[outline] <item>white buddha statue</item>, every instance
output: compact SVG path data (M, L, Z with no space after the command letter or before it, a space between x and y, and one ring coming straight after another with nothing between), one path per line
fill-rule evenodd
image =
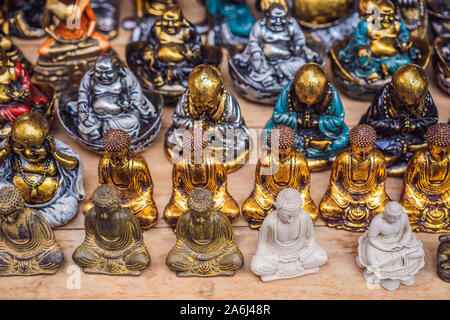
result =
M364 269L364 277L367 282L373 284L379 283L384 288L388 290L396 290L400 284L411 285L416 281L414 276L424 265L424 252L422 242L413 234L408 217L403 208L398 202L393 201L386 204L384 211L380 214L374 217L368 230L360 237L359 242L357 261L358 266Z
M317 244L314 238L314 230L312 220L310 216L306 211L302 209L303 204L301 194L295 189L286 188L281 191L277 197L275 204L276 208L273 212L266 217L259 232L257 251L251 262L251 268L252 272L260 276L263 281L270 281L278 279L291 278L318 272L320 266L324 265L328 259L326 252Z

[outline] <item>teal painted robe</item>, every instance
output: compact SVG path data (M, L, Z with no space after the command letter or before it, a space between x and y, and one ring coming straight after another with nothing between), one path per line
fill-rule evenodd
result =
M222 20L222 19L227 21L230 29L234 36L243 37L248 37L251 31L252 27L255 22L250 10L247 6L245 1L235 0L206 0L206 8L209 13L216 16L217 19Z

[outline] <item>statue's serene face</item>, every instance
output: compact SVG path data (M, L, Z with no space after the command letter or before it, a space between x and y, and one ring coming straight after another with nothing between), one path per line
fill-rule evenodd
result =
M15 224L17 221L21 213L22 211L23 213L23 208L19 208L15 209L12 209L10 212L1 214L0 216L2 220L3 221L9 224Z
M182 24L181 17L179 13L179 11L170 11L163 14L162 24L163 30L169 34L175 34L179 32L181 28Z
M373 146L365 147L366 148L359 147L353 144L352 146L351 144L351 149L353 157L359 161L364 161L368 159L373 150Z
M12 151L30 163L39 163L43 162L48 155L48 151L45 136L41 137L32 137L29 139L25 136L16 137L16 135L12 135L12 141L11 148L12 146Z
M193 220L194 224L202 224L206 222L208 217L209 217L209 213L207 212L200 212L193 210L191 212L192 222Z
M282 223L286 224L290 224L294 222L298 219L299 216L297 211L289 211L282 208L280 209L278 209L278 215Z
M446 159L449 155L450 149L450 147L441 147L431 144L430 143L428 147L431 153L434 160L438 161L442 161Z
M121 150L123 151L115 152L107 152L107 155L114 165L120 165L124 164L127 158L128 150L126 149Z
M286 28L287 24L287 14L285 10L279 7L273 7L269 12L266 21L266 25L271 31L278 32L282 31Z
M94 202L94 207L95 211L100 217L105 219L108 218L118 210L120 206L119 203L119 202L108 204L110 205L104 206Z
M99 83L106 84L110 84L116 81L118 77L119 73L119 69L118 65L111 60L103 60L98 62L97 62L95 66L95 78Z
M383 219L387 221L387 222L391 224L395 223L399 221L401 216L399 215L392 215L388 214L385 212L383 212Z

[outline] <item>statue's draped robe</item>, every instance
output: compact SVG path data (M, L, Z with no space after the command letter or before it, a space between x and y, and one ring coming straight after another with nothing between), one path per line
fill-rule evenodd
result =
M250 10L247 6L244 0L206 0L206 7L208 12L216 17L219 21L223 20L227 23L230 30L233 35L241 37L248 37L255 22Z

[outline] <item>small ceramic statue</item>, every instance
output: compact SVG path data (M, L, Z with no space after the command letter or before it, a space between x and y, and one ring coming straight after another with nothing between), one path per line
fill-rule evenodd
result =
M425 134L430 126L438 122L438 111L428 90L428 81L424 70L416 65L409 64L401 67L395 72L390 83L383 87L374 98L368 110L362 117L360 123L370 124L377 132L377 140L374 147L382 152L385 158L388 175L402 177L408 163L414 152L426 146Z
M315 222L318 216L318 209L310 195L310 186L311 180L307 162L305 156L299 151L292 148L295 140L295 133L289 126L280 126L271 130L269 136L269 142L272 148L262 155L258 161L256 168L254 189L242 206L242 213L249 223L250 228L256 229L260 227L266 217L273 211L276 198L280 192L286 188L291 188L299 191L302 199L303 209L310 214L312 221Z
M221 212L214 210L214 202L212 194L204 189L198 188L193 190L189 197L187 205L189 210L181 215L178 221L176 231L177 238L176 245L169 253L166 259L166 265L180 277L197 276L201 277L222 276L232 276L239 269L243 266L244 260L243 255L236 245L234 233L229 219Z
M214 205L214 209L223 213L232 221L238 217L240 210L239 206L236 201L232 198L227 189L227 174L223 164L210 155L206 149L207 143L204 134L201 129L191 129L186 131L183 137L183 157L178 160L173 166L172 177L173 190L172 195L164 211L164 218L167 223L173 227L175 227L180 216L188 210L189 195L196 188L203 188L212 193Z
M401 203L409 217L413 231L440 233L450 232L450 124L439 123L430 127L426 133L427 147L416 152L409 163L404 176L404 190L401 197Z
M106 152L100 160L98 167L99 185L107 184L115 187L119 193L121 207L129 209L135 216L143 229L148 229L156 224L158 214L156 205L153 199L153 181L146 160L141 156L131 151L130 148L131 141L127 132L119 129L112 129L106 133L102 141ZM91 199L83 208L83 213L86 214L94 205Z
M446 0L427 0L428 11L430 22L431 28L435 36L444 37L450 37L450 2Z
M359 238L358 255L356 259L358 266L364 270L364 277L368 284L379 284L384 288L392 291L397 289L400 284L410 286L414 284L415 280L415 276L425 264L424 255L423 244L413 233L406 214L402 206L397 202L393 201L387 203L383 212L373 219L368 230Z
M82 77L87 70L90 69L99 55L110 50L109 42L106 37L94 30L97 23L96 17L92 8L90 0L47 0L44 13L42 25L48 36L42 45L38 48L39 58L35 70L35 76L37 81L44 82L51 82L59 93L72 87L77 87Z
M5 140L0 151L0 188L6 186L15 186L20 192L27 206L38 210L53 228L67 224L78 212L78 202L84 198L83 177L83 161L77 152L64 143L54 138L49 133L49 126L47 121L40 113L31 111L24 114L17 118L13 125L10 133Z
M57 242L50 226L38 211L32 208L25 207L25 204L20 192L15 187L4 187L0 189L0 276L24 276L44 274L54 274L63 263L64 259L64 254Z
M448 37L438 37L435 41L434 48L433 65L437 82L440 88L450 96L450 32ZM449 19L449 29L450 27L450 17Z
M269 7L264 16L254 24L247 45L243 51L235 54L229 59L230 74L236 87L240 94L253 101L270 104L275 102L281 91L292 78L299 67L309 62L323 63L323 56L308 46L303 32L295 19L288 14L286 7L279 3L273 3Z
M401 19L396 18L394 5L388 0L381 0L374 4L370 15L363 16L351 40L335 41L332 46L331 51L332 64L338 81L345 93L355 98L364 100L371 99L379 89L389 82L393 73L401 66L410 63L416 63L425 68L431 52L428 42L422 39L413 39Z
M195 66L204 63L218 66L221 60L222 53L219 47L211 47L202 45L200 36L196 30L195 26L184 17L179 7L175 5L170 5L164 11L149 28L148 35L140 41L134 42L127 46L127 60L128 64L132 70L141 80L145 87L161 94L171 103L177 101L179 96L186 90L188 76Z
M97 18L96 30L107 36L108 40L117 37L118 33L119 25L119 17L120 5L121 1L117 0L91 0L91 4L94 12Z
M131 211L127 208L121 207L119 193L114 186L107 185L101 185L93 192L92 199L94 205L87 213L85 219L85 238L83 242L74 252L72 257L74 262L83 268L84 273L116 275L140 275L144 269L150 265L150 257L144 243L142 231L137 220Z
M443 281L450 282L450 234L444 234L439 237L440 244L438 248L437 255L437 271L438 275Z
M337 156L335 161L332 166L332 170L329 187L320 204L319 209L322 219L326 222L329 227L335 227L338 229L361 232L367 229L372 218L384 210L384 206L390 200L385 190L386 178L386 167L383 155L378 151L373 149L376 138L376 132L370 125L358 125L351 130L349 136L351 147L343 151Z
M251 268L252 272L261 277L262 281L270 281L280 279L292 278L304 275L318 272L320 266L324 265L328 259L327 255L323 248L319 246L315 240L313 223L311 219L310 214L303 209L303 202L301 194L295 189L286 188L279 193L276 199L276 209L264 221L258 235L258 249L251 262Z
M161 126L162 104L157 98L154 103L147 97L133 73L127 68L113 55L108 53L98 57L93 68L86 73L82 79L78 90L78 94L74 91L63 94L60 99L61 110L57 110L61 121L69 133L79 141L92 150L100 152L104 151L100 141L110 129L120 129L126 131L130 136L132 142L131 149L142 151L148 147L159 132Z
M179 100L173 115L173 123L166 133L165 148L174 164L182 154L182 138L185 131L195 127L203 129L209 143L208 148L213 156L224 164L226 172L230 173L242 167L248 158L251 145L251 140L249 132L242 117L238 102L224 85L220 72L215 67L207 65L199 65L189 74L188 89Z
M279 96L272 116L265 128L269 130L280 125L285 125L291 127L296 135L293 147L304 154L308 161L309 169L314 172L328 169L337 153L347 147L349 130L344 121L345 114L340 97L336 89L329 81L325 69L316 63L308 63L298 69L293 80L288 83Z

